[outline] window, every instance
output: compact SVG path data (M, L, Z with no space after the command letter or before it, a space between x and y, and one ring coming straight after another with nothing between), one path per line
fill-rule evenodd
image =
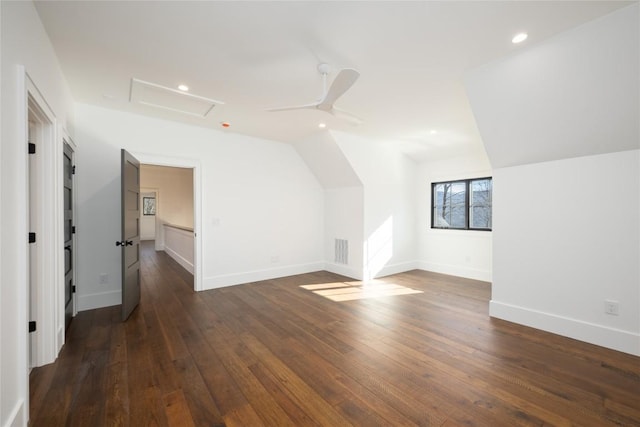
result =
M433 183L431 194L432 212L431 227L445 229L478 230L491 230L492 226L492 178L471 179Z
M155 197L143 197L143 215L155 215L156 213L156 201Z

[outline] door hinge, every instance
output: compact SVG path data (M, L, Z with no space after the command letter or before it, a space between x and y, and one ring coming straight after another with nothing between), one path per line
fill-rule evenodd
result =
M28 237L29 244L30 243L35 243L36 241L36 233L32 232L29 232Z
M74 164L72 167L72 175L75 175L76 171L76 167Z
M33 143L28 143L28 153L31 154L35 154L36 152L36 145Z
M29 321L28 324L28 329L29 333L37 331L36 330L36 321Z
M76 293L76 286L74 285L71 286L71 291L72 293Z
M75 234L76 232L76 226L72 226L71 232L73 233L71 234Z

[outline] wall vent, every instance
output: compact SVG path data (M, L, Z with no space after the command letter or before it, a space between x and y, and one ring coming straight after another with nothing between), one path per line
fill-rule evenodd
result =
M338 264L348 264L348 240L344 239L339 239L335 238L335 257L334 261Z

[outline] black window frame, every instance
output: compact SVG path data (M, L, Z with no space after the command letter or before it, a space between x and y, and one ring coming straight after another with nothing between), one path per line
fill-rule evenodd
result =
M493 219L493 198L491 197L491 228L484 228L470 227L470 212L471 182L476 181L488 180L491 181L491 194L493 194L492 176L487 177L482 177L463 179L457 179L445 181L433 182L431 184L431 201L430 205L431 229L446 230L457 230L464 231L468 230L475 231L492 231ZM434 196L435 186L443 184L454 184L457 183L465 183L465 228L453 227L444 227L435 225L434 205L435 201Z

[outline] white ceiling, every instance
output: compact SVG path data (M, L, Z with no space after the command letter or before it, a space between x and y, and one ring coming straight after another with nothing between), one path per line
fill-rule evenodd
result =
M419 160L431 155L450 155L467 150L482 149L480 137L461 81L465 71L533 44L632 3L612 1L442 2L357 1L351 2L300 2L68 1L35 2L76 101L219 129L221 121L232 123L228 131L292 143L318 131L321 120L331 128L392 142ZM134 78L173 88L182 83L189 85L191 94L226 102L202 118L129 103L130 79ZM307 110L266 113L265 108L309 103L319 99L323 84L315 66L326 61L336 69L352 66L362 74L356 84L337 101L336 106L365 119L359 127L343 122L321 111ZM520 45L511 44L512 36L521 31L529 32L529 39Z

